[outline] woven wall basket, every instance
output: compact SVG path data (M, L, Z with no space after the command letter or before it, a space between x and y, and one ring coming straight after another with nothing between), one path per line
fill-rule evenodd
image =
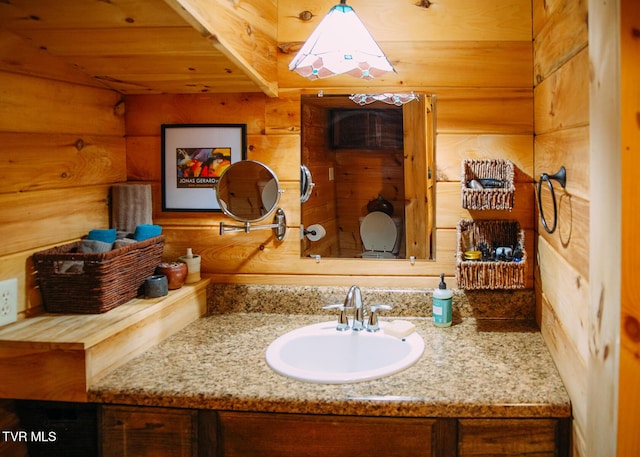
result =
M511 161L504 159L465 159L462 163L462 182L461 203L463 208L474 210L512 210L515 194L514 177L514 166ZM475 179L496 179L504 182L504 188L497 188L473 189L469 187L469 182Z
M524 232L517 221L495 220L485 221L467 220L458 221L457 230L456 278L460 289L518 289L526 287L527 255L524 246ZM506 246L520 249L523 253L521 261L498 261L464 260L462 233L469 230L473 231L473 238L476 244L483 242L490 246Z

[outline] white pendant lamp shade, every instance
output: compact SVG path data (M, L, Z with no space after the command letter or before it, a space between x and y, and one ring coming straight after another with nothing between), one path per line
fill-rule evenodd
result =
M348 74L354 77L370 80L390 71L395 71L393 67L355 12L351 7L343 3L332 8L310 36L289 65L289 70L295 71L301 75L312 80L342 74Z
M418 100L419 96L413 92L408 93L392 93L370 94L353 94L348 98L357 104L361 105L365 105L376 102L382 102L388 104L392 104L396 106L400 106L414 100Z

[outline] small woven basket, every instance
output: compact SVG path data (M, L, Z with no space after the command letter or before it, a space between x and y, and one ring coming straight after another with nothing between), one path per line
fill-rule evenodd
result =
M79 242L71 243L35 253L33 258L38 280L44 303L45 311L53 313L68 313L97 314L106 312L138 296L146 278L154 273L155 268L161 263L165 237L162 235L101 253L78 253Z
M462 163L462 186L461 199L462 207L471 210L512 210L515 194L514 177L514 166L511 161L504 159L465 159ZM475 179L496 179L504 182L504 188L499 188L473 189L469 187L469 182Z
M470 290L475 289L519 289L526 287L527 256L524 246L524 232L517 221L496 220L486 221L479 221L463 219L458 222L457 229L457 247L456 276L458 288ZM473 238L476 245L482 242L486 243L488 247L499 246L509 246L522 251L521 261L498 261L464 260L462 233L469 230L473 231Z

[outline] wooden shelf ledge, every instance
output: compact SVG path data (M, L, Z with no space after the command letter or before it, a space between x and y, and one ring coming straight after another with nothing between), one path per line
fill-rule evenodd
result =
M104 314L46 314L23 320L0 329L0 398L69 401L82 402L87 401L87 391L91 384L126 362L175 333L206 313L206 287L210 280L206 279L169 292L167 296L155 299L136 298Z

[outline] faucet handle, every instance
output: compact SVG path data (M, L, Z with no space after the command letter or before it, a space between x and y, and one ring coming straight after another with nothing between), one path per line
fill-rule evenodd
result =
M370 313L367 326L367 331L372 332L376 332L380 330L377 314L377 310L390 310L393 308L389 305L385 305L381 304L379 305L372 305L370 308Z
M346 312L347 309L351 309L351 307L348 307L342 304L329 304L331 305L326 305L321 308L324 309L339 309L340 313L336 330L341 331L348 330L349 328L348 318Z

